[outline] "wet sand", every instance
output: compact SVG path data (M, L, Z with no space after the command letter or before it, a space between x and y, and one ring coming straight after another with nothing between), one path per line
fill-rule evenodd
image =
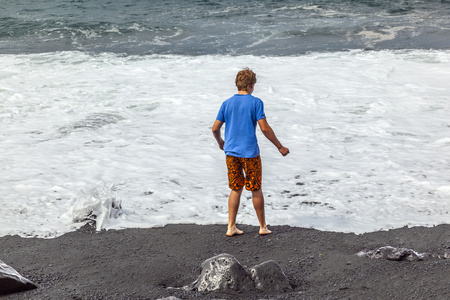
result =
M225 225L169 225L163 228L143 229L132 229L96 232L90 227L86 226L80 230L52 239L21 238L17 236L0 237L0 259L37 284L40 288L30 291L0 296L1 300L26 299L156 299L172 297L183 299L450 299L450 259L438 258L450 251L450 225L443 225L427 228L423 227L403 228L357 235L346 233L325 232L317 230L284 226L269 226L274 233L266 236L259 236L257 227L242 225L238 227L246 232L240 236L227 237ZM173 289L192 283L201 273L200 265L204 260L222 253L232 254L245 267L251 267L271 259L279 264L289 279L294 292L283 294L267 294L259 292L201 292ZM388 246L409 248L421 253L428 253L433 257L420 261L396 261L356 256L359 251L376 249L383 246Z

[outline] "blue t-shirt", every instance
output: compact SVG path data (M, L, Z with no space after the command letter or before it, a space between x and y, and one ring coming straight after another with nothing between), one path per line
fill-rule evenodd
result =
M225 154L237 157L250 158L257 157L260 153L256 135L256 125L258 120L265 118L264 107L262 100L249 94L243 95L236 94L224 102L221 107L217 116L217 120L225 123L225 141L224 148Z

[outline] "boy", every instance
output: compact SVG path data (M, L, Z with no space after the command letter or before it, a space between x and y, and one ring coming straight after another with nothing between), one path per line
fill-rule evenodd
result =
M256 136L256 124L258 124L264 135L277 147L279 152L285 157L289 153L289 149L285 147L280 143L265 117L263 101L251 95L253 91L256 80L256 74L247 68L237 74L235 82L239 92L224 102L221 107L212 128L213 134L220 148L225 151L228 174L229 186L231 190L228 201L229 218L228 229L226 235L230 236L242 234L244 233L236 227L236 218L240 203L240 199L244 185L248 191L252 192L253 203L258 219L260 226L259 234L263 236L272 232L266 227L264 207L264 199L261 187L261 162L259 149ZM222 138L220 129L225 122L225 142Z

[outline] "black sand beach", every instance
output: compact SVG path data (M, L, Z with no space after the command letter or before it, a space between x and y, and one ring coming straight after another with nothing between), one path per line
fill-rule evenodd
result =
M243 236L225 237L225 225L202 226L198 225L171 225L161 228L95 232L92 228L86 226L80 230L52 239L21 238L17 236L0 237L0 259L26 277L39 285L39 289L1 296L1 300L24 299L158 299L170 297L184 299L450 299L450 259L441 257L450 252L450 225L443 225L427 228L423 227L403 228L357 235L353 234L329 232L285 226L270 226L275 234L259 237L257 227L240 225L245 232ZM232 254L243 266L248 268L268 260L273 260L279 264L289 279L294 292L283 294L266 294L259 292L205 292L185 291L169 287L181 287L195 281L201 272L200 266L203 261L221 253ZM405 247L432 256L421 261L396 261L356 256L360 250L372 250L382 246Z

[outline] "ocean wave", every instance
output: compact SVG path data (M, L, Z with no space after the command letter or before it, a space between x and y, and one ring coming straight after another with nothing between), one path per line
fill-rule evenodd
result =
M114 52L134 55L159 54L204 55L212 54L235 55L251 54L256 55L295 55L312 51L341 51L349 49L450 49L450 41L441 37L449 35L448 18L450 8L447 2L416 1L407 3L402 1L317 1L313 3L306 1L255 1L245 2L232 0L213 3L200 1L188 2L174 0L162 2L113 2L106 4L90 1L65 3L60 0L37 5L31 1L0 4L0 53L36 53L56 51Z

